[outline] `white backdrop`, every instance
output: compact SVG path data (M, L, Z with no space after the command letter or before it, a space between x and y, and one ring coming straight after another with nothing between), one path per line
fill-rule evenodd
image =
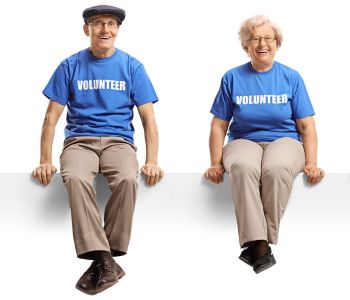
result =
M238 42L237 34L241 21L258 13L266 14L282 28L286 40L276 56L277 60L299 71L304 78L316 112L316 119L319 138L319 165L329 172L350 172L350 161L347 157L348 131L347 117L350 106L348 88L350 62L347 58L350 47L346 1L308 1L252 0L248 1L218 0L214 1L186 0L168 1L154 0L108 1L126 10L127 16L118 37L116 46L134 56L143 62L160 98L155 107L160 134L160 149L159 162L166 172L202 172L209 164L208 138L211 116L209 112L213 99L219 87L221 77L226 70L246 62L248 58ZM88 46L89 41L82 32L83 21L81 15L84 8L102 2L93 0L75 1L19 0L2 2L1 33L1 101L2 107L0 120L3 144L0 159L0 172L30 172L39 161L39 143L42 120L48 103L41 92L58 64L66 57ZM61 148L66 117L62 117L57 127L53 154L56 167ZM144 162L144 150L143 133L138 117L135 117L136 132L135 137L140 163Z

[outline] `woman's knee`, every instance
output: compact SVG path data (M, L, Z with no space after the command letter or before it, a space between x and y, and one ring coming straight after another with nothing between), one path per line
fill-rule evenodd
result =
M251 176L260 177L260 175L261 171L259 167L255 165L248 161L236 161L238 162L234 162L230 167L230 174L236 176Z

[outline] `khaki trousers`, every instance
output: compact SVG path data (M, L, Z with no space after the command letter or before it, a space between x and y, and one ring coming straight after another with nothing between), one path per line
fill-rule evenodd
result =
M88 259L94 259L90 252L99 250L110 251L115 256L126 254L130 238L133 216L135 205L137 189L138 163L136 157L136 149L133 145L118 137L74 137L67 139L64 143L64 147L60 158L62 179L67 189L71 213L74 242L78 257ZM99 210L96 201L96 192L93 184L97 173L102 173L107 179L109 187L112 193L106 204L104 215L104 226L102 226Z
M286 208L291 191L294 178L303 170L305 163L305 156L302 143L292 138L281 138L271 142L261 142L257 143L249 140L241 139L233 140L224 147L223 152L223 163L226 171L229 175L235 207L240 246L243 247L248 242L256 240L265 240L273 244L277 244L280 221Z

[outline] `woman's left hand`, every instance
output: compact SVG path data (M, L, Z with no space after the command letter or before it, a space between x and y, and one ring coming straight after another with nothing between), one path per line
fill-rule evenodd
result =
M308 178L308 182L312 184L315 184L321 181L325 174L325 172L320 168L316 166L318 165L312 164L306 164L305 168L304 169L304 173Z

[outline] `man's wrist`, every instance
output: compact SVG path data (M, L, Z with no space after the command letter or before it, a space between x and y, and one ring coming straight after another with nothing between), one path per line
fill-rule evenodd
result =
M223 164L220 162L212 162L211 165L211 167L223 167Z

